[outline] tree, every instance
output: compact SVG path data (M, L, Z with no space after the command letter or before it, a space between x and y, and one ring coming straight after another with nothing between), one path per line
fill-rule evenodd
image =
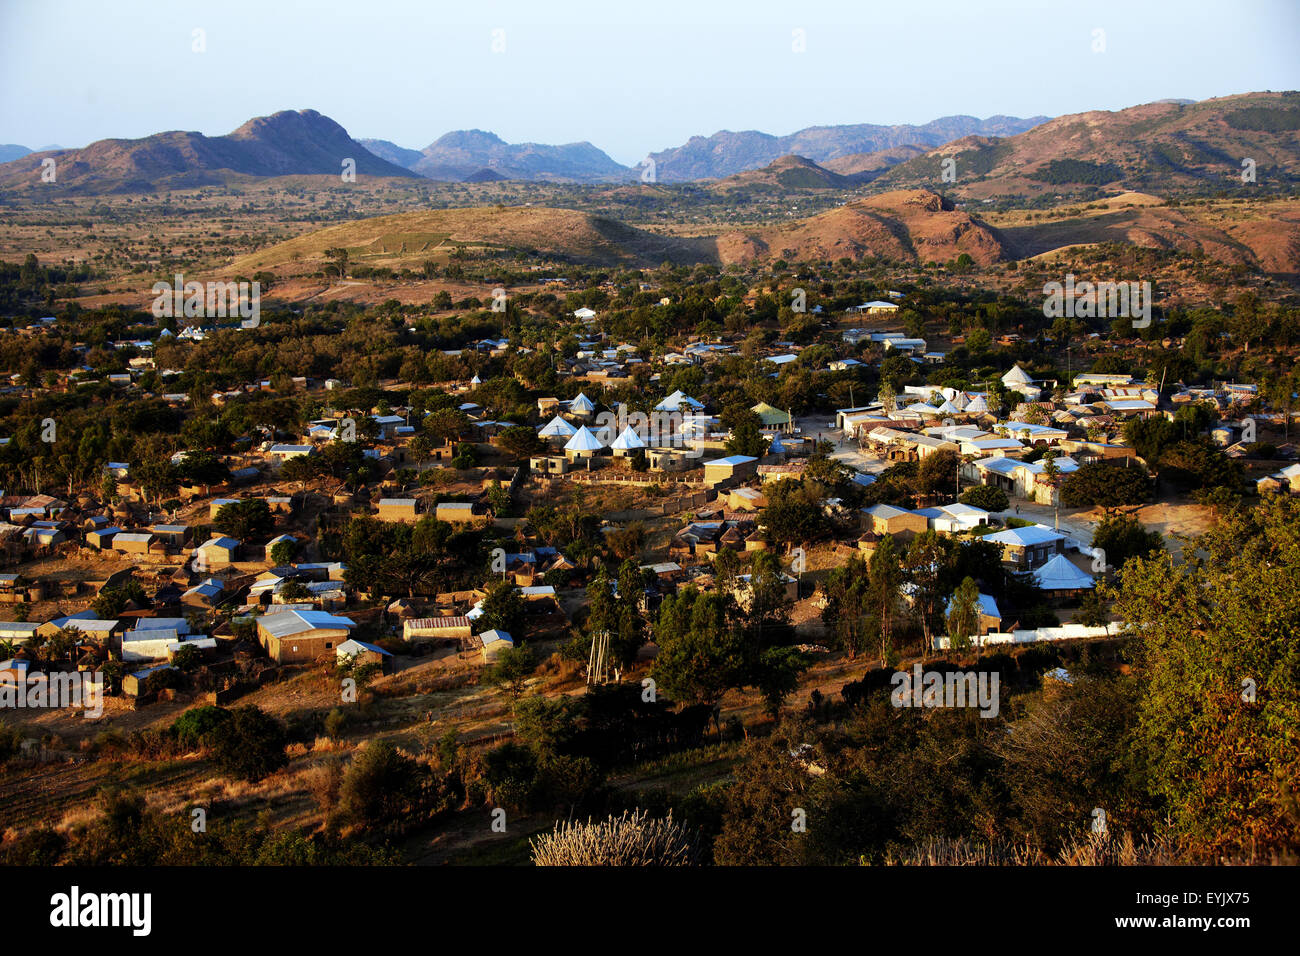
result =
M1161 476L1184 488L1194 487L1202 490L1221 487L1236 492L1244 486L1243 470L1241 464L1231 459L1205 438L1176 442L1165 449L1161 457Z
M741 455L759 458L766 453L770 441L762 432L760 419L752 410L746 408L732 411L730 418L729 435L725 443L725 448L729 455ZM728 427L724 421L724 427Z
M1132 557L1145 556L1162 549L1162 535L1158 532L1148 532L1139 520L1125 516L1110 516L1099 522L1094 531L1092 544L1094 549L1101 549L1104 553L1104 562L1110 568L1120 568Z
M523 694L528 679L536 669L537 663L536 658L531 649L523 645L518 645L506 649L499 653L494 663L485 670L484 675L486 681L491 685L505 690L515 701Z
M138 581L130 580L119 587L103 589L91 605L97 617L104 620L118 617L128 604L134 603L138 606L144 606L147 601L147 597L143 588Z
M796 647L771 647L760 654L756 683L764 699L766 712L776 720L786 697L797 689L800 676L809 666L806 658Z
M921 626L926 648L930 648L933 629L941 614L940 604L944 592L952 548L949 539L941 536L933 530L929 530L914 537L903 560L903 567L907 582L911 588L911 597L913 610Z
M284 728L277 720L253 705L234 708L229 720L220 722L211 732L212 752L218 767L225 773L250 781L255 782L283 767L287 762L285 751L287 740Z
M240 541L248 541L266 537L273 528L274 522L267 502L261 499L251 498L224 505L218 509L214 524L216 529Z
M990 485L976 485L963 492L958 500L962 503L994 513L1001 512L1007 510L1010 504L1008 497L1003 489Z
M545 445L533 428L525 425L512 425L502 430L498 435L495 442L502 449L517 459L526 459L544 450Z
M271 547L270 557L275 566L285 566L291 564L298 551L298 542L294 540L281 540Z
M389 740L369 740L354 759L343 776L339 791L338 813L342 820L364 826L374 826L377 822L397 820L418 806L430 772L425 766L402 753Z
M803 483L783 479L771 485L767 491L768 504L763 510L761 520L769 538L781 545L803 545L818 539L827 532L829 526L824 514Z
M1293 855L1300 838L1295 782L1300 776L1300 749L1294 745L1300 720L1300 683L1296 679L1296 635L1300 633L1300 501L1286 496L1267 496L1253 509L1232 510L1184 550L1181 562L1164 552L1134 559L1122 568L1113 595L1116 614L1142 642L1136 672L1142 683L1136 736L1149 788L1163 801L1158 810L1171 816L1175 833L1208 861L1225 852L1266 862L1270 854Z
M747 675L744 641L739 629L727 627L724 597L715 593L701 593L689 587L675 596L666 598L661 606L655 634L659 650L652 672L659 687L674 699L695 702L714 703L733 687L744 686Z
M878 629L882 663L888 663L893 651L893 629L900 602L900 588L904 580L903 573L893 536L886 534L871 556L868 566L867 604L875 619Z
M1147 464L1155 465L1160 459L1165 448L1177 439L1178 430L1172 422L1162 416L1144 419L1136 417L1128 420L1123 427L1123 434L1126 441Z
M787 594L787 584L786 577L775 555L767 550L754 553L748 582L744 589L744 625L753 638L761 644L770 643L777 630L789 625L792 603Z
M852 660L864 648L867 636L872 628L868 619L869 609L867 596L868 584L867 565L859 555L853 554L845 564L829 572L822 585L826 600L822 616L824 622L834 636L838 645L846 650Z
M522 623L524 611L522 599L518 589L512 582L495 582L489 589L481 605L482 613L477 623L479 631L498 629L514 635Z
M1123 467L1102 461L1085 463L1066 477L1061 487L1060 496L1061 503L1067 507L1088 507L1095 506L1110 509L1121 506L1142 504L1150 498L1152 483L1140 467Z
M944 449L931 454L920 460L913 484L916 494L921 497L941 496L945 497L956 495L956 475L959 459L956 452Z
M966 577L954 593L951 600L947 617L950 645L953 649L963 649L971 646L971 637L979 633L980 606L978 586L972 578Z

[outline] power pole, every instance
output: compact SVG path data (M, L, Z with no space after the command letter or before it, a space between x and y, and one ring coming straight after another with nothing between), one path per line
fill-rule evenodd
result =
M605 630L600 630L593 633L589 661L587 681L587 686L602 685L609 683L608 666L609 633Z

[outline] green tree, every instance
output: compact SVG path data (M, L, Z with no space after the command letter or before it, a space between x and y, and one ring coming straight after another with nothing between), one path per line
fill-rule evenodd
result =
M980 606L978 586L972 578L966 576L955 591L950 602L947 619L951 647L955 649L963 649L971 646L971 638L979 633Z
M482 614L476 623L479 632L495 628L514 635L523 622L524 611L523 602L517 587L509 582L497 582L488 587L488 592L482 603Z
M285 751L287 740L285 730L278 720L254 706L249 705L232 709L230 720L221 722L212 729L210 736L213 756L222 772L250 781L257 781L283 767L287 762Z
M273 528L274 521L267 503L264 499L250 498L224 505L218 509L214 523L214 527L223 533L241 541L249 541L266 537Z
M1010 504L1008 497L1003 489L990 485L976 485L961 493L959 502L994 513L1006 511Z
M493 664L484 671L485 680L491 685L505 690L515 701L521 696L526 688L527 681L536 669L537 663L535 655L526 645L516 645L500 652Z
M1060 493L1060 502L1067 507L1085 507L1098 506L1109 510L1121 506L1142 504L1149 499L1152 491L1151 482L1140 467L1123 467L1102 461L1085 463L1064 478Z

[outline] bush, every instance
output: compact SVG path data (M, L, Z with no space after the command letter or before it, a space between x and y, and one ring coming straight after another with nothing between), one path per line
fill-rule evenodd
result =
M326 735L335 740L340 739L347 722L347 716L341 708L333 708L326 716L324 720L324 728Z
M1140 468L1124 467L1103 462L1092 462L1083 465L1066 477L1060 492L1061 503L1068 507L1093 507L1112 508L1125 505L1138 505L1147 501L1151 493L1151 482Z
M347 822L367 826L399 819L417 807L428 776L428 769L399 751L392 743L384 740L375 740L368 743L352 762L343 775L339 789L339 814Z
M208 748L212 746L214 732L232 719L229 710L216 706L203 706L188 710L179 716L172 726L172 730L181 746L190 749Z
M696 855L687 831L669 815L662 819L650 818L646 811L637 810L596 824L589 819L586 823L567 822L559 824L552 833L541 835L530 842L533 863L538 866L685 866L694 864Z
M279 721L254 706L243 706L230 711L230 719L221 723L211 735L211 748L218 766L225 773L255 782L283 767L287 762L285 751L287 741L286 732Z
M959 499L961 503L991 512L999 512L1007 510L1010 503L1007 495L1002 489L988 485L977 485L962 493Z

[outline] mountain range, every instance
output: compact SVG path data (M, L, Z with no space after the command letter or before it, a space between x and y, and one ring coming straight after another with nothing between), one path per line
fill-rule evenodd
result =
M417 174L374 155L350 137L339 124L313 110L281 112L252 119L228 135L209 137L197 132L169 131L138 139L111 139L98 141L86 147L28 154L0 166L0 188L40 187L42 163L47 157L55 160L55 184L77 193L134 192L217 184L229 181L234 176L263 177L312 174L342 175L345 160L354 160L356 175L414 178Z
M903 146L935 147L959 138L972 135L1004 137L1019 134L1047 120L1042 116L1025 119L997 115L984 120L968 116L949 116L920 126L908 125L886 126L867 124L809 127L785 136L777 136L755 131L720 131L708 137L695 136L681 146L650 154L657 178L664 183L723 177L763 166L782 156L794 154L820 163L857 154L871 153Z
M961 200L986 200L1133 190L1163 194L1252 181L1288 188L1300 182L1300 92L1244 94L1195 102L1167 100L1112 112L1096 111L1045 119L947 117L919 126L818 126L780 137L758 132L720 132L650 155L657 182L708 181L717 192L753 186L770 190L883 188L887 190L934 189ZM341 125L311 109L255 118L226 136L208 137L196 132L166 132L136 140L104 139L86 147L21 154L0 166L0 189L38 188L42 160L51 156L57 163L57 184L73 192L131 192L222 183L246 177L339 174L345 159L354 159L357 175L476 182L515 180L585 183L636 182L642 170L621 165L590 143L510 144L491 132L466 129L445 134L422 150L407 149L382 139L353 140Z
M1300 184L1300 92L1262 92L1196 101L1168 100L1111 112L1094 111L1057 117L1011 138L961 137L893 167L880 176L876 184L890 188L943 187L947 194L969 199L1024 197L1075 191L1094 185L1112 193L1121 189L1163 193L1208 187L1238 187L1245 183L1285 187ZM951 178L944 180L945 161Z
M101 140L81 149L49 150L34 153L21 146L0 146L0 189L39 185L40 162L50 156L57 162L57 182L76 192L130 192L222 183L239 176L337 174L345 157L355 159L357 175L419 177L443 181L483 182L497 179L586 183L630 181L639 178L642 168L622 166L590 142L555 145L506 142L491 132L470 129L448 132L420 151L380 139L352 139L340 125L312 109L255 118L226 136L208 137L196 132L170 131L142 138ZM666 181L720 178L760 167L793 152L815 162L852 160L861 154L900 149L919 151L965 135L1009 135L1032 127L1044 119L948 117L920 126L816 126L782 137L752 131L695 137L682 146L650 155L658 165L657 178ZM878 172L895 159L870 160L844 174L852 177L868 168Z

